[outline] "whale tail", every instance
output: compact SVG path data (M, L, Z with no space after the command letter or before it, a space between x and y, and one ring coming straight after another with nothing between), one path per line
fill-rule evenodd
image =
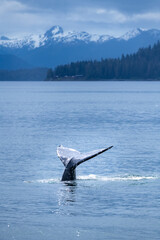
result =
M78 151L74 149L63 147L62 145L57 148L57 154L60 159L64 165L65 166L65 170L62 177L62 181L73 180L77 177L76 176L75 170L78 165L90 159L95 157L100 154L112 148L114 146L111 146L107 148L95 150L87 153L81 153Z

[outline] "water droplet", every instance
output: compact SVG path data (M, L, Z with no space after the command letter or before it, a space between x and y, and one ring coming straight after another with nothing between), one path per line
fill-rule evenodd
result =
M76 231L77 235L78 238L80 235L80 233L77 229L77 233Z

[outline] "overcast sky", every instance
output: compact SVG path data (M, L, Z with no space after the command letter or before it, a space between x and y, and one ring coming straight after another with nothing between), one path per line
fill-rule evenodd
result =
M74 30L77 31L86 31L90 33L108 34L115 36L119 36L128 31L138 27L147 29L152 28L160 28L160 0L0 0L0 35L4 35L11 36L15 34L18 35L22 35L30 33L42 33L54 25L60 25L66 31Z

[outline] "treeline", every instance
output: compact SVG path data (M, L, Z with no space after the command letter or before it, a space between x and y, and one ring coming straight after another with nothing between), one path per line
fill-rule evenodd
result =
M124 56L123 54L121 58L113 59L103 59L100 61L82 61L68 64L56 67L54 71L51 69L48 70L46 80L53 80L57 79L62 80L69 79L69 78L74 80L82 78L83 79L89 80L112 79L128 79L132 80L137 79L155 79L160 80L160 41L153 46L153 47L149 46L148 48L143 48L139 49L137 53Z
M42 81L46 78L47 70L49 69L45 68L36 68L32 69L28 69L12 70L0 70L0 81Z

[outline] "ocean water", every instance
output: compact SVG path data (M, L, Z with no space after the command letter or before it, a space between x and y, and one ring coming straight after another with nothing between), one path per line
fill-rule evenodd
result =
M160 239L160 82L21 82L0 82L0 240L66 240L70 239L113 240L150 240ZM112 149L88 161L77 167L77 180L73 182L60 182L64 167L56 154L56 149L59 144L85 152L113 145Z

